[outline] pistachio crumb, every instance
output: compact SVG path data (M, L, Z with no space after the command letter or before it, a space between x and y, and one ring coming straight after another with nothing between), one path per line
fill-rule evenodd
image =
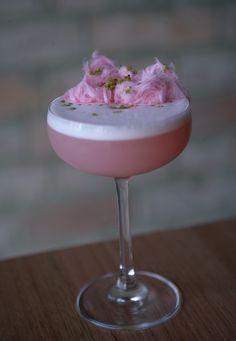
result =
M169 66L167 64L163 64L164 68L163 67L164 72L168 71L169 70Z
M109 77L108 77L106 82L104 86L105 86L106 89L110 90L114 90L117 84L118 79L117 78Z
M132 92L132 88L131 87L127 87L129 88L125 88L127 89L125 90L126 94L130 94Z
M121 78L120 77L117 81L117 84L121 84L124 80Z
M133 74L137 74L138 72L138 71L134 69L132 65L128 65L130 66L127 66L127 70L133 73Z
M122 109L127 109L133 106L131 105L120 105L119 108Z
M94 112L93 111L92 116L98 116L98 113Z
M123 77L125 78L122 78L126 81L131 81L131 76L129 74Z
M89 74L93 76L97 76L101 75L102 71L103 70L99 67L94 70L90 70Z

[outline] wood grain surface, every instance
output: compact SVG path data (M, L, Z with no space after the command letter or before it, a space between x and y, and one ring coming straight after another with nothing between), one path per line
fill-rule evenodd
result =
M236 341L236 279L235 275L236 263L236 220L231 220L172 231L151 234L135 237L133 242L136 268L140 270L147 270L159 273L171 279L181 288L184 303L181 313L174 319L158 327L138 332L113 332L97 328L83 321L75 311L75 302L78 291L89 280L104 273L117 270L118 262L118 247L117 242L109 242L93 244L75 248L23 257L0 262L0 341L28 341L41 340L90 341L99 340L106 341L165 340L182 341Z

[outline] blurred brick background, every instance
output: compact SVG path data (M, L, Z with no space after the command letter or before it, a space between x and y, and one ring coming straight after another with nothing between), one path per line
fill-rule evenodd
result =
M183 227L202 222L235 216L236 170L235 146L236 108L236 5L235 1L189 0L121 0L116 2L109 0L1 0L0 5L0 206L0 257L4 258L59 247L116 237L115 190L112 179L83 174L69 167L56 157L49 145L46 132L46 119L47 107L50 101L78 82L81 76L81 66L84 57L89 57L95 48L122 64L132 64L136 69L151 63L155 55L165 62L174 61L179 75L192 95L193 131L191 142L183 154L176 160L160 170L134 178L130 183L131 219L134 233L145 232L156 229Z

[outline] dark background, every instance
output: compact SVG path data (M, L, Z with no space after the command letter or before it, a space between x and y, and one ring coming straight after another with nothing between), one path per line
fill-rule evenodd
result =
M235 148L236 144L235 117L236 99L235 95L236 75L236 1L162 0L129 0L125 1L93 0L1 0L0 5L0 208L0 257L4 258L53 248L116 237L115 188L111 179L81 173L71 168L58 159L49 145L46 130L46 115L49 102L80 80L82 60L96 49L114 59L117 63L131 64L137 69L153 62L155 55L163 62L174 62L180 77L192 95L193 133L189 145L179 158L160 170L134 178L130 183L131 219L134 233L145 232L156 229L175 228L235 216L236 170Z

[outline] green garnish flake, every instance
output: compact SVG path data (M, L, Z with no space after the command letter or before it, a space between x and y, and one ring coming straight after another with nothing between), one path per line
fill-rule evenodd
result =
M93 116L98 116L98 113L94 112L90 114Z
M121 78L117 80L117 84L119 84L123 83L124 80Z
M128 67L127 65L127 70L133 72L131 73L136 74L139 72L137 70L133 69L133 67L134 66L130 65Z
M117 84L118 80L117 78L109 77L108 77L106 82L104 86L105 86L106 89L110 90L114 90Z
M131 81L131 77L128 73L128 75L124 76L123 80L126 81Z
M125 92L126 94L130 94L132 92L132 88L131 87L127 87L129 88L126 88Z
M132 105L110 105L109 107L112 109L127 109L132 107Z
M72 110L76 110L76 108L75 107L71 107L68 109Z
M99 67L94 70L92 70L88 73L93 76L97 76L101 75L102 71L103 70Z
M108 77L105 84L104 85L105 88L109 90L114 91L118 83L119 84L120 84L124 82L125 81L130 81L132 80L130 75L129 74L127 75L122 78L120 78Z
M64 103L65 103L65 100L63 99L59 102Z
M163 67L164 72L168 71L170 69L168 65L167 64L163 64L164 69Z
M119 108L122 109L127 109L133 106L131 105L120 105Z
M71 106L73 104L69 102L68 103L64 103L61 105L66 106Z

